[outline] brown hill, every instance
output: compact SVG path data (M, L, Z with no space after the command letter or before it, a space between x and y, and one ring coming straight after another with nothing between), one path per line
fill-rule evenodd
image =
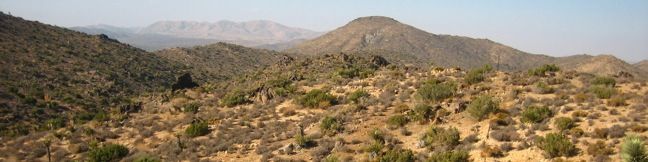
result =
M603 75L613 76L618 75L621 73L628 73L634 76L635 78L644 79L648 76L648 72L642 70L630 64L611 55L600 55L596 56L586 55L572 55L574 56L563 57L559 57L555 59L554 63L565 69L594 74Z
M21 134L34 130L45 129L45 123L50 123L50 127L54 125L64 124L71 119L85 120L106 111L106 108L128 103L130 96L167 87L175 81L175 77L183 67L144 51L118 42L109 38L104 35L92 36L58 27L26 20L1 13L0 18L0 129L3 135L12 135Z
M644 60L642 61L641 61L637 63L636 63L632 65L646 72L648 72L648 60Z
M487 64L496 65L499 61L501 69L508 70L523 70L540 65L551 58L547 56L529 54L495 42L485 39L474 39L466 37L433 34L399 22L391 18L376 16L358 18L343 26L315 39L308 41L285 51L290 52L312 55L327 53L347 51L373 51L377 50L393 52L384 52L380 55L389 55L394 52L410 55L417 59L428 60L436 65L449 66L456 66L464 68L472 68Z
M156 55L189 67L192 67L192 73L195 74L196 79L204 82L209 81L217 81L232 78L233 75L240 75L246 72L255 71L275 63L282 58L286 56L278 52L267 50L249 48L237 45L225 43L217 43L214 44L189 48L175 48L167 49L155 52Z

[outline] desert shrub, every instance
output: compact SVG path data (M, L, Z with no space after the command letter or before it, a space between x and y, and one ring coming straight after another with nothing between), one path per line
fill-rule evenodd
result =
M544 82L539 82L535 84L535 88L536 88L538 93L542 94L546 94L553 93L554 91L554 89L550 86Z
M600 85L611 86L615 86L616 84L616 80L614 78L608 77L598 77L594 78L591 82L593 85Z
M380 153L384 147L384 144L380 142L374 141L363 149L366 150L364 151L371 153Z
M424 133L422 139L424 142L426 146L427 146L431 149L433 149L437 147L442 147L451 148L459 144L459 140L460 138L458 130L455 128L448 128L448 129L440 127L432 126L429 130Z
M322 158L322 162L340 162L339 158L336 156L332 154L331 154L327 156L323 159Z
M328 93L322 90L318 89L313 89L299 98L298 99L298 103L303 106L314 108L328 107L329 106L334 104L334 97Z
M464 78L464 81L469 84L475 84L481 82L485 79L485 77L484 75L492 70L492 66L488 65L484 65L483 67L469 71Z
M324 117L320 123L320 128L321 130L324 134L333 135L342 130L343 128L342 122L338 119L334 117L333 117L328 116Z
M269 80L264 83L266 87L267 87L271 88L274 93L279 96L287 96L287 95L292 93L295 92L296 88L296 87L292 85L292 81L288 79L284 78L279 78L275 79Z
M129 151L126 147L121 145L115 144L108 144L102 147L92 149L88 154L88 161L97 162L107 162L118 161L127 155L128 155Z
M503 130L492 130L489 136L490 137L499 141L514 141L519 139L519 134L513 129L507 129Z
M60 117L57 118L49 119L46 121L46 124L47 128L51 130L61 128L65 126L65 123L64 118Z
M296 144L301 147L305 147L304 148L312 146L313 142L314 142L311 138L298 133L294 136L295 144Z
M410 118L414 121L425 121L431 118L432 118L434 111L432 107L424 104L417 104L413 109L413 113L412 113Z
M497 102L494 101L491 96L484 95L478 97L473 101L469 104L466 111L470 114L470 116L478 120L482 120L485 117L494 112L498 110L498 106Z
M448 151L438 152L431 155L427 160L427 162L466 162L470 161L469 158L470 157L467 151L459 150L456 150L452 151Z
M359 99L361 98L370 96L370 94L365 91L361 89L355 91L350 94L349 93L348 100L349 100L353 102L354 103L358 103Z
M192 113L194 114L198 112L200 105L201 107L200 103L196 102L190 102L192 103L185 104L183 107L183 111L188 113Z
M544 76L546 72L556 72L560 70L560 68L554 64L547 64L545 65L544 65L535 69L531 69L528 71L529 75L540 76Z
M588 113L584 111L580 110L574 112L570 115L573 117L587 117L588 115Z
M608 137L609 133L609 129L607 128L596 128L591 132L590 136L594 138L602 138L604 139Z
M589 96L585 93L579 93L575 95L574 96L574 101L579 102L577 103L581 103L588 100L589 98Z
M621 96L616 96L611 98L607 101L607 105L610 106L618 107L619 106L623 106L627 105L625 101L625 98Z
M554 120L554 126L561 131L564 131L570 129L576 125L575 121L572 119L568 117L559 117Z
M234 90L226 94L221 100L221 104L225 106L230 107L247 103L251 102L246 98L246 93L245 93L242 91L238 90Z
M387 124L394 128L401 127L408 123L409 122L406 116L402 115L396 115L389 117L387 121Z
M369 68L357 67L348 67L350 68L345 68L337 70L336 74L343 78L351 79L352 78L366 78L372 75L376 71L374 70Z
M620 138L625 136L625 134L626 128L623 127L619 125L613 125L613 126L609 128L608 136L611 138Z
M197 122L199 123L194 123L190 124L190 126L185 129L185 135L187 135L189 137L196 137L205 135L209 133L209 131L208 124L204 122Z
M622 158L624 162L644 162L648 161L648 154L646 151L645 145L643 140L640 137L633 135L626 137L621 145L621 149L620 153Z
M574 144L568 139L564 136L560 134L554 133L550 133L545 136L546 137L541 137L537 138L535 142L537 147L543 150L549 157L570 156L576 153L576 148Z
M446 82L444 83L430 84L432 83L425 84L417 90L417 93L420 98L427 101L439 101L450 97L453 96L456 90L456 85L453 83Z
M540 107L535 106L531 106L527 108L521 113L521 121L527 123L537 123L541 122L547 118L551 117L552 115L552 111L548 108L546 106Z
M613 151L610 147L606 145L604 141L600 141L600 140L596 142L597 143L587 145L587 153L591 155L610 155L614 152Z
M390 149L381 157L380 158L380 162L413 162L415 161L415 157L412 151L408 149Z
M596 85L591 87L590 87L589 91L594 94L597 98L603 99L607 99L611 97L613 95L617 93L615 89L613 87L609 87L605 86Z
M500 148L495 146L488 146L486 145L482 147L481 154L482 157L503 157L504 155L504 154Z

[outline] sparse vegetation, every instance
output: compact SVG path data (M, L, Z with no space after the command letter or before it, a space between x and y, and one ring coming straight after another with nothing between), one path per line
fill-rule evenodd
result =
M464 77L464 81L469 84L475 84L481 82L485 79L485 74L491 71L492 70L492 66L490 65L484 65L483 67L476 69L470 70L472 71L467 72L466 76Z
M388 123L392 128L396 128L401 127L408 123L409 121L405 115L395 115L390 117L389 117L387 121L387 125Z
M617 93L616 89L615 89L612 87L597 85L590 87L589 91L594 94L597 98L602 99L607 99Z
M328 116L327 116L323 118L320 124L320 128L322 132L322 133L326 134L333 135L342 130L343 128L342 122L340 121L336 118Z
M616 85L616 80L614 78L608 77L596 77L590 82L594 85L601 85L608 86L612 87Z

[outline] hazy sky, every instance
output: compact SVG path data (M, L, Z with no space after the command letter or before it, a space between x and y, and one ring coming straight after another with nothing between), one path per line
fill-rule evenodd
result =
M435 34L448 34L490 39L530 53L545 54L556 56L563 56L577 54L613 54L632 63L642 59L648 59L648 0L554 0L532 1L504 0L464 1L460 0L434 1L401 0L397 1L373 0L281 0L269 1L233 0L229 1L217 0L50 0L0 0L0 11L28 19L65 27L98 24L105 24L130 27L137 26L145 26L159 20L189 20L214 22L220 20L244 21L265 19L275 21L286 25L321 31L332 30L358 17L373 15L387 16Z

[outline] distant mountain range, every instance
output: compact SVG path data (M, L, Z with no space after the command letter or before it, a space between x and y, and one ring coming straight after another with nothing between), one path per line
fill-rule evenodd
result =
M186 47L211 44L219 42L227 42L252 47L256 47L280 50L301 41L319 36L322 33L299 28L289 27L275 22L263 20L245 22L219 21L214 23L189 21L161 21L142 28L126 28L107 25L96 25L76 27L71 27L70 29L90 34L104 34L110 37L131 45L151 51L167 48L176 47Z
M314 39L309 40L284 51L287 52L308 55L318 55L330 53L361 51L380 55L392 61L423 65L428 65L432 64L450 67L473 68L486 64L490 64L501 70L510 71L524 71L545 64L556 64L570 70L606 75L615 75L621 71L627 72L636 76L646 77L648 72L640 69L610 55L595 56L585 55L579 55L567 57L553 57L545 55L531 54L510 47L487 39L477 39L460 36L443 35L433 34L399 22L391 18L379 16L371 16L356 19L343 26Z

